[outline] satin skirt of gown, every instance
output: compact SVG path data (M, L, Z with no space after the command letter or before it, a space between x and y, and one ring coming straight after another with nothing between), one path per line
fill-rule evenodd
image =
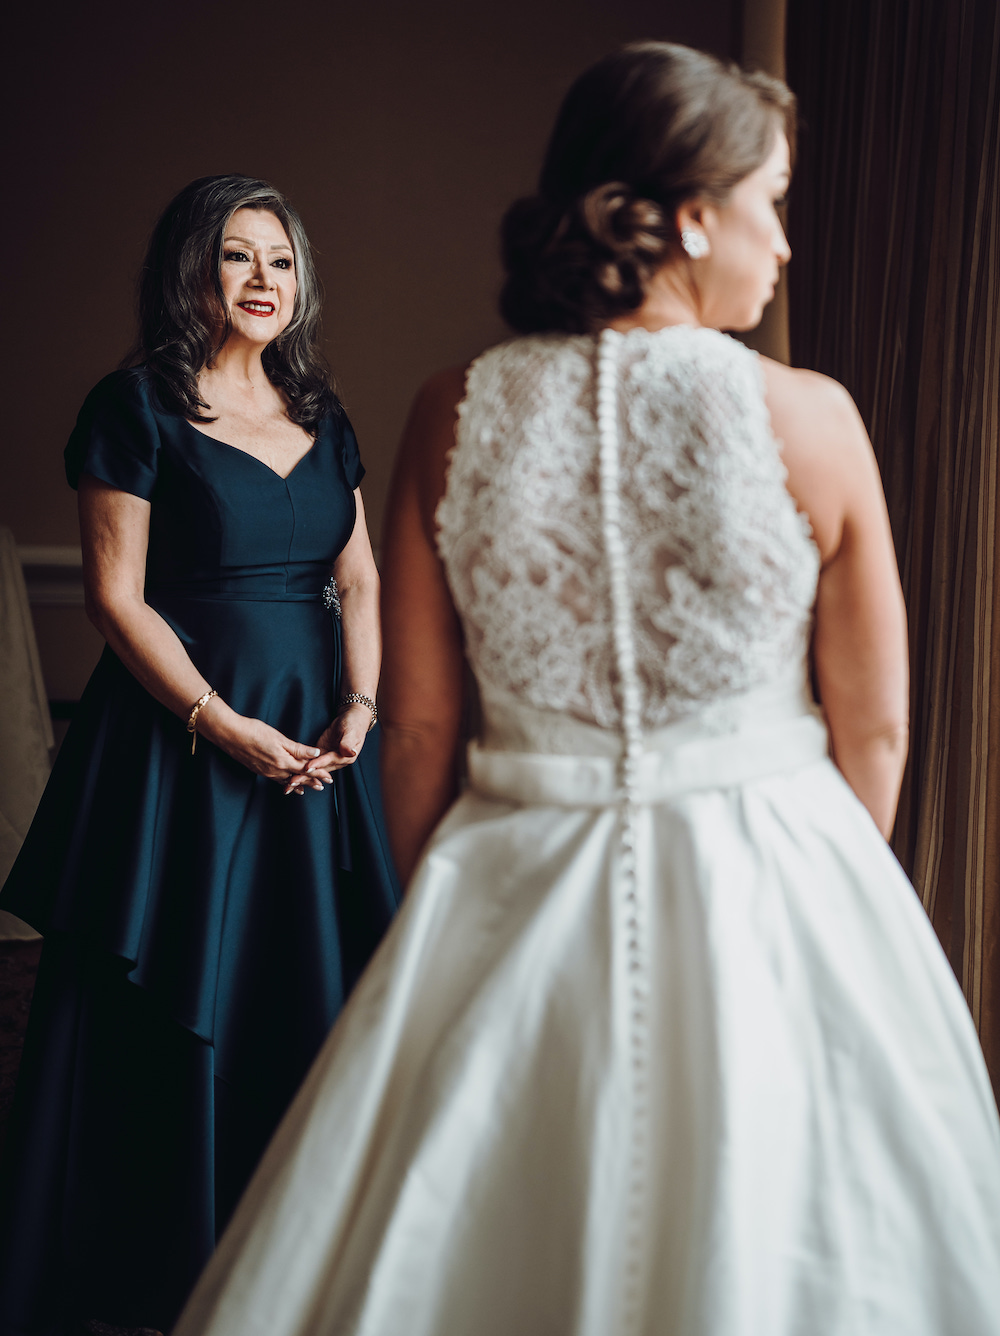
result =
M295 1100L183 1316L174 1336L844 1336L995 1336L1000 1330L1000 1139L996 1108L966 1003L914 892L867 813L827 757L826 729L800 691L763 692L646 737L634 850L624 846L615 786L616 739L590 726L513 707L501 735L470 751L470 786L431 839L401 911Z
M376 732L331 789L286 800L280 786L258 777L203 740L193 756L184 724L154 700L107 649L82 700L3 900L44 931L45 940L0 1173L0 1336L64 1336L80 1317L167 1330L172 1325L277 1126L394 911L397 890L381 823ZM317 598L300 602L189 601L172 620L190 637L197 610L212 636L200 659L236 707L263 717L292 737L318 737L339 677L339 627Z

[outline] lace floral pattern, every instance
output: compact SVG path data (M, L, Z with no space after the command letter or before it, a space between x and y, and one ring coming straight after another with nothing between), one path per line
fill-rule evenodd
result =
M784 677L806 654L819 561L806 518L797 512L765 408L757 355L718 331L673 327L655 332L632 330L622 341L619 365L621 528L627 549L644 730L672 723L715 701ZM595 340L585 336L545 335L516 339L486 352L471 367L444 494L437 513L439 547L463 624L470 661L480 683L540 709L565 713L608 729L621 727L612 635L613 616L599 510Z

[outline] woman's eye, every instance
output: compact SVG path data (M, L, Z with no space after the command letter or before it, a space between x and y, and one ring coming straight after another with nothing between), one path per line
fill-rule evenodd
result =
M224 260L240 262L246 262L248 258L245 252L235 250L224 251Z
M279 257L272 262L277 267L287 270L292 268L292 261L286 257Z

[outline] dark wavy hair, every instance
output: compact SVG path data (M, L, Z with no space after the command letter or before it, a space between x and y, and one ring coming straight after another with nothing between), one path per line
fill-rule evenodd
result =
M285 197L266 181L231 174L202 177L191 182L169 203L154 228L139 280L137 342L123 361L122 366L147 365L164 407L195 421L212 421L198 390L198 374L220 352L232 330L220 280L224 236L232 214L242 208L273 212L283 226L293 248L297 285L292 319L283 332L263 350L262 362L269 380L286 394L289 418L312 432L326 415L341 410L330 372L320 349L322 293L305 230L297 212Z
M563 101L546 154L536 195L516 201L503 218L501 240L506 279L500 297L501 314L518 333L552 330L587 333L641 306L648 282L678 244L676 209L697 196L721 206L734 186L766 160L781 129L795 152L795 98L783 82L761 73L751 73L690 48L658 41L631 44L598 62L575 81Z

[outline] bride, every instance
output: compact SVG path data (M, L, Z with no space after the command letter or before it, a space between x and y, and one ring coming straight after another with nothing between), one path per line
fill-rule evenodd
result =
M905 618L877 469L857 411L836 383L761 359L720 331L754 326L790 253L774 208L788 187L794 104L785 86L673 44L628 46L582 75L562 106L535 197L516 203L504 222L504 315L521 336L428 383L416 402L396 470L385 563L384 790L407 901L303 1086L176 1330L176 1336L986 1336L1000 1332L1000 1129L983 1062L963 998L914 893L887 847L906 749ZM484 719L457 802L453 758L459 727L464 652L477 678Z

